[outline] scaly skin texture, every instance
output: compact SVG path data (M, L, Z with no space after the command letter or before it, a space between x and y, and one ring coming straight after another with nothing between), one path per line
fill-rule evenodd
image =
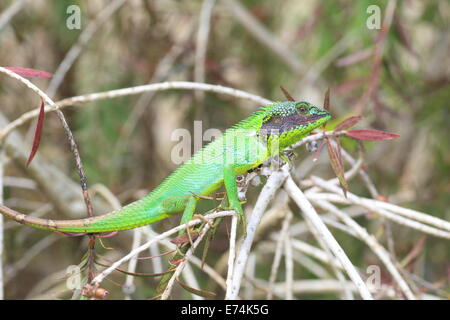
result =
M249 170L255 168L268 158L274 155L308 135L313 130L329 120L331 114L306 102L284 101L263 107L252 115L226 131L224 135L207 145L168 177L156 188L145 197L120 209L101 216L75 220L53 220L36 218L24 215L4 206L0 205L0 212L20 223L41 229L67 232L98 233L130 229L149 224L174 215L184 211L182 222L189 220L195 209L196 199L194 195L209 195L224 184L227 194L230 207L242 215L243 211L238 200L235 176L243 174Z

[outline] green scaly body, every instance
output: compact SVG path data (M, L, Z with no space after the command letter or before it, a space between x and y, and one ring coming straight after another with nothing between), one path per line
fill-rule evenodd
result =
M94 233L107 232L130 229L149 224L174 215L184 211L182 222L189 220L195 210L195 205L199 198L194 195L209 195L225 184L227 194L230 207L242 215L242 209L237 196L237 188L234 176L244 174L249 170L257 167L268 158L296 142L327 121L330 117L329 113L305 102L288 102L278 102L262 108L249 117L226 131L224 135L207 145L168 177L155 189L146 196L120 209L98 217L74 220L58 220L42 219L24 215L6 207L0 205L0 212L19 222L36 228L74 233ZM279 130L273 133L269 130Z

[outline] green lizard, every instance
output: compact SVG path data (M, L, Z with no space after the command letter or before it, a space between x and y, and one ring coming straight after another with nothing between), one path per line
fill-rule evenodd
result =
M71 233L96 233L116 231L130 229L150 224L183 212L181 223L185 223L190 220L194 213L201 194L205 196L212 193L224 184L230 208L237 212L242 221L243 211L238 196L236 181L236 176L241 175L257 167L267 159L274 156L283 150L301 139L330 119L330 113L306 102L285 101L272 104L261 108L249 117L226 131L223 135L207 145L165 179L160 185L143 198L127 205L120 209L101 216L72 220L59 220L43 219L25 215L17 212L7 207L0 205L0 212L20 223L36 228Z

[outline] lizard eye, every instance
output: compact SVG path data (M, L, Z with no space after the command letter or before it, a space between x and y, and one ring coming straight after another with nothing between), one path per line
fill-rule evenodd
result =
M301 114L303 114L307 112L307 108L302 106L303 107L301 107L298 109Z

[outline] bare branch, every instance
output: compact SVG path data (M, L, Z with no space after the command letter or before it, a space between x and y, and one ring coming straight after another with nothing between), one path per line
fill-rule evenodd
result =
M172 89L195 90L214 92L220 94L224 94L239 98L250 100L262 105L267 105L273 102L264 98L244 91L218 85L205 84L201 83L182 81L174 81L172 82L165 82L145 85L126 88L72 97L61 100L55 103L50 103L46 100L45 112L49 112L61 108L73 105L83 104L89 102L126 96L141 94L146 92L172 90ZM25 113L21 116L4 127L0 132L0 140L4 139L12 130L21 125L38 116L39 112L39 108L38 108ZM10 73L16 74L6 69L0 67L0 71L4 70Z
M301 209L305 219L308 219L317 230L322 240L328 245L330 249L343 266L350 278L356 285L362 298L369 300L373 299L373 298L366 285L363 281L355 268L336 240L322 221L311 204L301 190L295 184L291 177L288 177L284 185L285 190L287 191L289 195Z
M282 170L274 172L271 175L264 186L259 196L247 225L246 236L243 240L240 246L235 263L234 269L232 289L228 297L230 299L235 299L239 293L240 287L246 264L257 228L266 209L269 203L288 175L288 167L283 165Z
M358 224L351 218L346 214L333 205L325 201L321 200L314 201L322 208L329 211L333 213L337 216L346 224L353 230L357 233L358 237L365 242L380 259L384 264L407 298L411 300L416 300L415 296L402 276L394 264L391 260L388 253L378 242L374 236L368 234L368 232Z

